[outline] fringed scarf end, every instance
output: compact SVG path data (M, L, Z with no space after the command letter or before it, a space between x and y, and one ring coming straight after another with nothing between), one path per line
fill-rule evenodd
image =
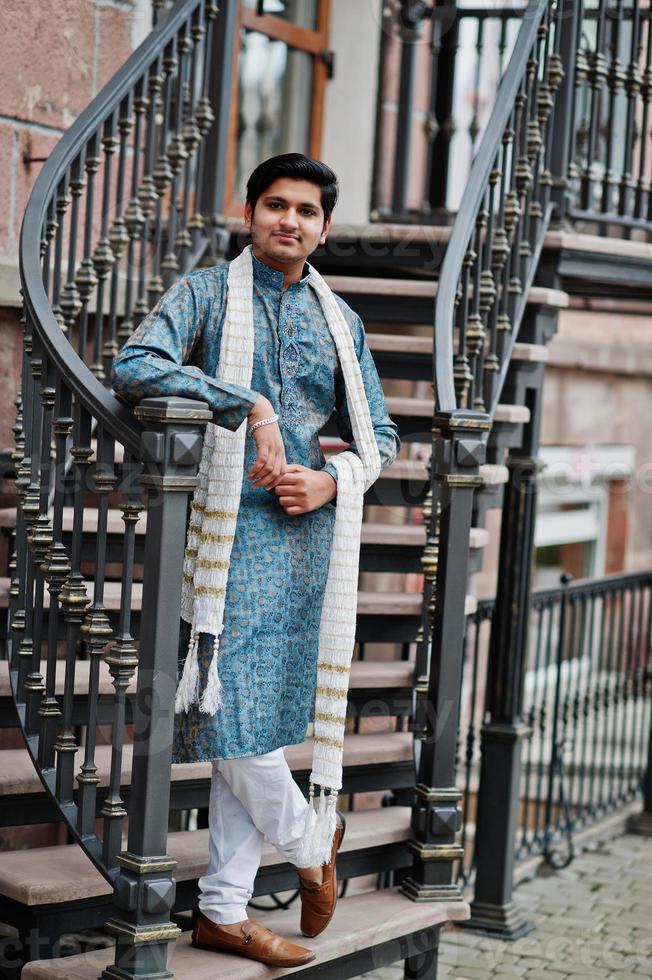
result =
M198 699L199 693L199 671L198 656L199 634L193 626L190 636L187 654L181 679L178 685L175 698L175 713L181 713L188 712Z
M337 792L331 789L327 794L325 787L321 786L316 811L314 807L314 784L310 783L309 803L314 816L311 828L307 830L295 862L297 866L303 868L318 867L330 861L337 820L336 812Z
M209 670L208 680L200 700L199 705L200 711L205 714L214 715L218 709L222 706L222 688L218 671L218 659L219 637L215 637L212 658Z

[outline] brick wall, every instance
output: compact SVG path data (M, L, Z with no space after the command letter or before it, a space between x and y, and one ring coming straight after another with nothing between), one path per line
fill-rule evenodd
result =
M146 31L150 0L37 0L20 0L16 3L0 4L0 28L2 39L2 84L0 88L0 256L16 257L21 219L30 190L46 156L63 133L125 60Z

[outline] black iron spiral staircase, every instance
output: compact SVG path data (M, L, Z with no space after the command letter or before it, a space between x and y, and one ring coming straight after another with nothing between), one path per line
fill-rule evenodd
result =
M24 358L15 452L19 497L8 596L9 677L17 718L32 764L22 751L5 752L5 786L0 788L1 820L63 820L71 843L58 847L4 864L42 888L4 890L3 909L25 938L35 923L47 941L38 956L51 956L55 937L64 930L105 926L116 947L71 958L79 977L257 976L256 967L192 950L171 919L194 906L206 831L180 829L168 835L168 814L208 805L209 766L170 766L181 568L188 498L194 486L206 407L181 399L147 399L133 413L109 391L110 361L168 284L204 259L232 253L220 212L225 153L229 33L236 4L181 0L162 10L151 34L61 140L38 178L24 218L20 254L24 312ZM543 362L564 293L533 285L552 214L568 210L578 10L561 0L530 0L452 228L428 229L443 261L437 281L420 277L420 257L402 267L398 289L391 263L339 264L328 249L316 259L335 287L358 311L395 326L368 336L382 378L432 382L435 397L387 397L405 443L432 443L430 466L402 457L369 494L368 503L393 508L394 523L365 522L362 572L425 573L424 594L360 589L358 613L359 654L352 675L344 792L351 795L351 825L337 871L349 884L332 931L315 944L319 959L300 975L349 976L404 958L408 976L435 976L439 927L469 914L456 880L464 858L458 839L460 794L455 777L465 615L474 607L465 585L484 541L484 512L500 503L503 483L515 500L533 472L514 462L536 456ZM496 683L490 692L487 756L516 751L519 676L507 688ZM255 894L273 895L293 887L292 870L266 852ZM67 976L65 959L27 963L24 978ZM503 530L503 548L515 555L524 520L532 520L533 493L518 521ZM310 758L310 740L287 753L296 777L305 786ZM364 654L368 644L402 643L404 658L382 663ZM392 806L356 810L356 793L390 793ZM404 322L431 323L435 291L434 331L430 337L401 337ZM68 894L50 887L44 854L71 882ZM391 725L374 732L364 719L380 701ZM289 911L277 910L265 922L284 931L295 927ZM380 874L378 890L357 893L355 878ZM527 593L528 554L520 554L521 588ZM480 894L472 913L477 920L492 902ZM415 506L422 506L425 528L407 520ZM38 960L25 945L23 959Z

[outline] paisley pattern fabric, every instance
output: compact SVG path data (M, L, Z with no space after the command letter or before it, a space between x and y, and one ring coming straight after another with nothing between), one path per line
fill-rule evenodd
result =
M176 716L172 760L179 763L257 755L303 741L314 707L319 623L328 568L335 508L331 502L308 514L288 516L272 492L252 487L245 475L229 573L219 666L224 706L212 717L194 710ZM355 451L341 373L334 345L317 296L305 277L284 290L283 275L254 258L254 360L251 390L215 380L226 301L227 265L198 270L184 277L165 294L115 359L112 384L118 397L133 402L145 397L175 395L204 400L212 407L214 423L235 430L248 415L260 392L267 397L278 414L288 462L328 471L337 480L335 466L326 464L317 435L335 410L339 435ZM337 298L353 336L383 467L390 464L400 447L396 426L387 413L383 392L359 317ZM212 652L212 636L201 634L198 652L202 687ZM245 474L256 459L255 440L247 436L244 465ZM189 626L181 622L180 669L187 649Z

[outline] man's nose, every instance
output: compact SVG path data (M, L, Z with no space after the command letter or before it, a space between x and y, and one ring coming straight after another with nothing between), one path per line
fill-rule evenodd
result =
M296 210L292 208L288 208L284 213L282 217L281 222L282 226L296 228L298 225L298 219Z

